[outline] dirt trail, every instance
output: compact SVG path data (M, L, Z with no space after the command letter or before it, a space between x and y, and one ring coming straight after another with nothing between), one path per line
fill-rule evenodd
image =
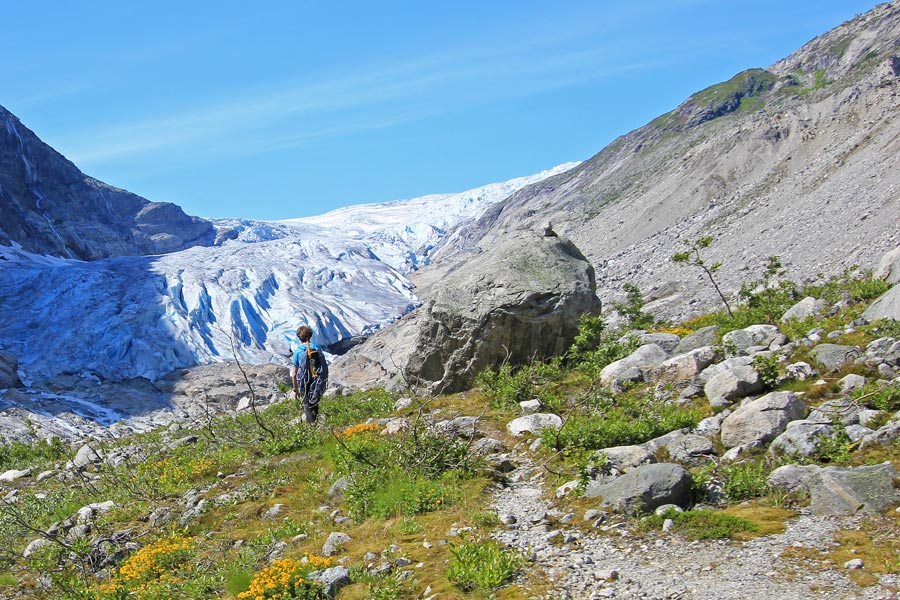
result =
M900 576L883 577L880 585L862 589L850 580L844 565L816 566L782 557L782 553L790 547L824 550L835 546L834 535L836 530L856 527L858 517L820 517L804 514L788 522L786 532L743 542L719 541L689 541L670 533L638 537L631 533L627 524L613 521L596 524L585 520L583 514L565 514L546 497L543 474L525 454L513 454L519 466L508 477L509 484L494 491L492 507L505 523L494 534L495 539L530 556L534 564L554 582L554 592L545 598L579 600L603 598L686 599L730 600L815 598L832 599L891 599L900 598L893 590L900 586Z

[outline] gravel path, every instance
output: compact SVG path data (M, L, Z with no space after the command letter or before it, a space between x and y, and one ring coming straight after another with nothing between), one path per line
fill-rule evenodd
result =
M605 598L744 600L757 598L767 600L813 598L834 599L900 599L894 589L900 588L900 576L883 577L880 585L861 589L849 579L842 565L827 569L810 568L798 561L782 558L782 551L792 546L823 550L834 546L834 531L854 526L854 518L815 517L806 513L790 521L785 532L744 542L718 541L688 541L676 535L661 532L658 536L633 536L624 521L595 524L584 520L583 515L565 514L546 500L541 472L523 456L519 456L520 466L508 477L509 485L495 490L492 505L506 525L493 534L497 540L530 555L535 565L553 580L555 591L546 598L575 600Z

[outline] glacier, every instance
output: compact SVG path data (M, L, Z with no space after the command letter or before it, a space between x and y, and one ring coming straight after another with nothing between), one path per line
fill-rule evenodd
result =
M69 376L96 379L98 383L142 378L153 381L176 369L237 359L249 364L286 363L298 324L309 324L315 332L315 341L324 346L372 333L413 309L419 303L408 275L430 261L431 253L454 227L525 186L570 169L578 163L569 163L544 172L456 194L442 194L385 203L352 206L314 217L273 222L242 219L214 220L220 245L191 248L165 255L116 257L90 262L31 254L16 245L0 247L0 338L2 350L17 357L19 376L27 387L44 388Z

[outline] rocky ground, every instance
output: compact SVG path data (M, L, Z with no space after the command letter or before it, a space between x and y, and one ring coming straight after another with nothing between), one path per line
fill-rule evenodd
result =
M722 541L690 541L664 532L637 536L624 521L599 523L583 514L566 513L547 499L544 472L523 453L518 453L518 467L510 474L508 486L496 489L491 505L506 524L493 535L498 541L529 554L536 567L545 572L554 589L546 598L589 600L600 598L693 599L737 600L782 598L879 599L897 598L900 577L893 575L882 577L879 585L862 588L849 579L850 569L843 565L832 565L814 570L808 563L784 557L785 549L794 548L825 550L833 548L835 531L856 528L860 517L816 517L802 510L798 517L788 522L786 531L744 542Z

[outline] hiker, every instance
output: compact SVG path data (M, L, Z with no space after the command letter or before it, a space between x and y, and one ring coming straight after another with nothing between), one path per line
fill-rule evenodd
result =
M301 324L296 333L301 343L292 356L291 376L295 399L301 399L305 414L306 422L315 423L318 417L319 401L327 385L328 369L324 354L320 348L310 341L313 333L311 328Z

